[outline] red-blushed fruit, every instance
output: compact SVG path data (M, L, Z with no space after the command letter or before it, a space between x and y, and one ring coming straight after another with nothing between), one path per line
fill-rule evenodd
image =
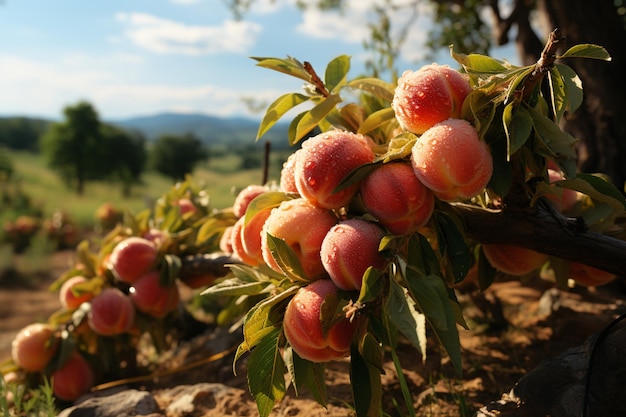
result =
M277 272L283 272L274 258L268 245L267 234L284 241L294 252L308 278L313 279L326 275L321 261L320 252L322 241L332 226L336 224L338 220L332 212L314 205L305 199L300 198L285 201L272 211L265 222L261 237L263 257L266 263Z
M68 310L75 310L84 302L91 300L93 298L93 294L88 292L84 292L81 294L75 294L74 286L88 281L84 276L79 275L70 278L63 283L59 292L59 297L61 305Z
M270 215L273 207L266 207L256 213L244 223L241 232L242 243L243 249L249 257L253 258L257 265L263 264L264 262L262 247L262 241L261 236L264 225L267 219Z
M433 213L435 199L433 193L417 179L411 166L406 163L387 163L378 168L367 176L360 185L360 192L362 201L368 213L372 215L385 227L392 233L398 235L405 235L413 233L426 224Z
M445 201L452 201L460 199L468 199L477 195L487 186L493 171L493 161L488 145L480 139L476 130L469 122L461 119L449 119L432 127L419 137L412 149L411 161L414 172L418 179L426 186L433 191L438 198Z
M249 185L239 192L235 199L233 206L233 212L236 217L240 217L244 216L247 209L251 201L258 196L268 191L270 189L266 186L260 185Z
M160 273L155 270L146 274L136 281L130 291L130 297L137 310L156 318L162 318L176 309L180 300L180 296L178 288L175 284L167 286L163 286L159 283Z
M556 194L549 194L545 197L550 201L551 201L556 209L561 212L565 212L572 208L576 204L578 197L578 192L574 190L556 186L557 192ZM564 180L565 178L562 172L548 168L548 175L550 183L553 183L557 181Z
M349 354L351 342L356 329L356 321L351 323L348 319L342 318L330 327L325 334L321 320L322 305L328 297L336 297L338 289L332 281L327 279L321 279L299 289L295 296L288 303L284 316L283 326L285 337L295 352L302 358L314 362L321 363L342 358Z
M232 252L235 257L239 258L240 261L247 265L252 266L257 266L263 263L263 262L249 255L246 251L244 247L243 240L243 233L242 233L245 220L245 217L240 217L237 221L232 227L230 242L232 248Z
M104 289L96 296L91 301L91 308L88 315L88 322L91 329L96 333L105 336L112 336L128 332L134 324L135 316L135 309L129 297L117 288L109 287Z
M483 244L482 247L484 254L491 265L498 270L510 275L519 276L527 274L541 267L547 261L548 256L530 249L504 244Z
M27 371L36 372L42 371L48 364L57 351L59 346L59 340L56 336L53 327L47 324L41 323L34 323L28 325L20 330L12 341L12 348L11 353L13 361L21 368Z
M156 246L150 240L135 236L131 236L118 243L113 250L109 259L109 265L116 278L124 282L131 284L151 270L155 268L158 258L158 251Z
M280 175L279 186L281 191L289 193L299 193L296 185L294 173L295 171L295 163L298 156L300 150L297 151L289 155L288 159L283 165Z
M81 396L87 393L91 389L95 382L95 376L93 371L89 364L80 353L74 352L62 366L51 374L53 393L59 399L65 401L75 401Z
M573 261L569 261L569 278L573 279L577 283L584 286L599 286L604 285L612 281L616 278L615 274L592 267L588 265Z
M187 198L182 198L175 201L174 205L178 206L181 215L184 215L188 213L192 213L188 215L191 215L196 212L199 210L198 209L191 199Z
M361 289L363 276L366 270L371 266L382 271L388 262L379 251L380 240L385 236L383 230L373 223L358 218L354 218L340 222L331 228L323 240L320 253L323 265L335 285L341 289L349 291Z
M347 206L358 189L358 182L337 192L333 192L336 188L346 177L351 171L360 166L372 162L375 155L369 145L366 137L346 131L333 130L328 132L322 133L305 141L298 153L295 165L294 176L297 189L300 195L317 206L328 209L335 209Z
M421 134L437 123L452 118L460 118L463 103L467 95L472 91L467 76L458 72L446 65L431 64L422 67L416 71L407 70L402 75L395 90L392 106L398 121L404 129L417 134Z

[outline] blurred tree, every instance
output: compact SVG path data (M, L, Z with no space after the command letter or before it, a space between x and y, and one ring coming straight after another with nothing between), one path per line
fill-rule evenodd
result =
M76 191L80 196L84 193L85 181L103 176L101 171L106 165L106 161L103 161L102 155L106 153L100 133L100 123L98 115L92 105L86 102L80 102L76 105L65 107L64 111L65 121L58 123L53 123L43 136L41 142L41 147L50 167L58 172L68 185L74 184Z
M140 183L142 174L145 168L147 160L146 141L143 135L138 132L128 132L112 125L102 124L101 131L102 138L106 145L106 155L102 155L102 159L107 161L109 171L108 175L111 179L122 182L122 192L124 197L129 197L132 185Z
M199 139L189 132L188 134L182 136L172 135L164 135L157 139L154 145L151 155L152 161L152 167L158 172L172 179L174 182L184 180L186 174L190 174L198 163L208 158L208 152Z
M5 148L2 146L0 146L0 183L7 181L10 179L13 173L14 169L13 163Z
M86 102L80 102L73 106L68 106L64 109L65 121L58 123L53 123L41 138L41 149L50 167L54 169L69 186L73 186L79 195L84 193L85 183L90 180L100 180L109 179L119 181L123 184L123 194L128 195L131 185L139 182L141 174L144 170L147 158L144 138L136 133L129 133L119 128L100 122L97 112L92 105Z
M39 141L40 137L47 129L49 122L44 120L24 117L9 117L7 118L0 118L0 145L3 145L10 149L19 150L25 150L35 152L39 150Z
M434 53L452 44L457 52L488 54L493 44L504 45L514 41L522 65L529 65L537 61L547 34L557 27L564 36L563 51L576 44L593 43L605 47L614 59L609 63L587 59L571 60L567 62L581 78L585 92L583 104L577 112L566 117L564 129L581 140L579 147L580 168L586 172L602 172L609 175L620 190L626 182L626 126L626 68L626 0L380 0L372 5L371 21L362 23L369 27L371 35L364 43L364 48L372 54L366 63L370 75L390 74L392 83L397 77L397 58L410 30L424 30L415 26L417 16L426 11L433 11L434 23L424 46ZM323 10L342 10L349 14L350 3L345 0L315 0L310 2L298 1L299 8L316 7ZM225 0L237 17L242 17L256 0ZM391 15L399 12L406 17L400 25ZM432 53L426 59L433 59Z

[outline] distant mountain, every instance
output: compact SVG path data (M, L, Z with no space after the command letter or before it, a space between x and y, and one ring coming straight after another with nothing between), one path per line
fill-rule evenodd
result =
M181 135L192 133L208 145L223 144L254 144L259 125L258 121L241 117L225 118L201 114L161 113L155 115L108 121L107 122L129 130L136 130L141 132L150 140L154 140L165 134ZM288 123L276 124L263 138L263 141L269 140L278 146L287 144L287 137Z

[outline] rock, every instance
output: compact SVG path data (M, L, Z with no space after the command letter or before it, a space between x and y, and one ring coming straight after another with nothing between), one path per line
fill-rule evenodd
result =
M112 416L119 417L144 416L157 417L163 417L160 408L151 393L145 391L135 390L125 390L109 396L95 397L89 398L77 405L67 408L60 413L58 417L108 417Z
M200 383L192 385L182 385L156 393L159 402L167 405L165 409L165 414L169 417L204 416L224 416L225 410L236 413L232 416L239 416L248 415L248 412L255 409L254 405L245 399L247 392L218 383ZM227 403L231 405L228 407L222 407ZM233 408L233 404L239 404L239 406Z

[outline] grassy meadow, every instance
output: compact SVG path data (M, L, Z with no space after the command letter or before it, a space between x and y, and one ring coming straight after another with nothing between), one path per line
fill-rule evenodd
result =
M87 182L83 196L78 196L73 189L68 188L56 174L48 168L41 155L23 152L10 151L9 155L14 165L14 177L22 191L31 198L32 202L43 210L46 217L56 210L61 210L69 214L78 225L89 228L94 222L94 215L97 208L105 202L111 202L116 208L137 212L152 206L153 202L173 186L171 180L153 171L144 172L141 185L137 185L132 188L131 197L123 198L121 184L102 182ZM246 170L239 170L240 157L234 153L213 159L203 165L199 165L191 175L194 180L203 185L211 197L210 204L212 208L225 208L233 203L236 191L250 184L259 184L262 180L262 169ZM278 180L281 165L287 155L272 155L270 166L270 180ZM4 218L9 213L2 213L0 218Z

